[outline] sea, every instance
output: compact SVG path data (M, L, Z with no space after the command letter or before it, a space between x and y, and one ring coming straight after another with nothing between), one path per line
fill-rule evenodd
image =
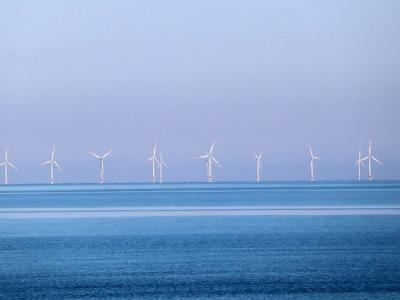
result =
M128 184L9 185L0 187L0 299L279 299L400 299L400 181L374 181L368 182L334 181L328 182L259 182Z

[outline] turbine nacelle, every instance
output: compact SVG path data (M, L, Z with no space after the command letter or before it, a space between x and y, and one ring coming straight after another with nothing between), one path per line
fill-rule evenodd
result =
M309 145L309 149L311 158L311 160L320 160L320 158L314 155L311 148L311 145Z
M258 155L254 152L253 151L254 157L255 155L256 160L261 160L262 156L263 156L263 152L262 152Z
M110 155L113 151L112 150L103 155L102 156L90 151L88 152L91 154L96 158L100 160L103 160Z
M364 159L359 159L361 160L357 160L355 164L358 165L363 166L361 167L365 168L364 162L363 164Z

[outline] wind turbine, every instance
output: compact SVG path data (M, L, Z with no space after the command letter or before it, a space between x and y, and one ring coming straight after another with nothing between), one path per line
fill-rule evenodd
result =
M152 183L155 183L156 181L155 166L159 164L159 162L156 156L156 151L157 143L155 143L154 146L153 150L153 154L149 159L148 157L147 161L152 161Z
M263 152L261 152L258 156L255 152L254 155L256 159L256 181L259 182L260 180L261 161L262 156L263 154Z
M312 148L311 150L311 145L309 145L309 149L311 157L310 166L310 180L313 181L315 180L314 173L314 160L319 160L319 158L313 155Z
M0 164L0 167L4 166L4 184L7 185L8 183L8 166L12 167L14 170L18 170L17 169L12 163L8 161L8 150L6 146L5 153L5 160L4 162Z
M205 158L206 160L207 174L208 182L212 182L212 162L215 162L220 168L221 166L212 154L214 148L215 142L214 140L207 154L203 155L204 156L197 157L197 159L201 159Z
M112 150L101 156L95 153L91 152L88 152L91 154L96 158L99 160L100 166L100 184L103 184L104 180L104 159L109 156L112 152Z
M362 180L361 179L361 165L364 169L365 167L363 161L364 159L361 158L361 151L359 148L358 155L358 159L355 164L358 165L358 181Z
M42 166L50 164L50 184L54 184L55 180L54 179L54 164L59 170L63 170L62 169L58 163L56 162L54 158L55 154L55 146L53 146L51 157L51 160L47 161L42 164Z
M163 167L167 167L167 166L163 159L161 151L160 150L159 158L157 162L158 163L159 171L159 182L162 183L163 181Z
M370 140L368 154L365 158L362 159L363 161L367 159L368 159L368 180L372 180L372 176L371 159L372 159L378 163L382 165L382 164L379 160L372 156L372 143Z

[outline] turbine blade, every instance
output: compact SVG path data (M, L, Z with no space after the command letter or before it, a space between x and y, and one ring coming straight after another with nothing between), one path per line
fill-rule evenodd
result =
M14 170L18 170L17 169L11 162L7 162L9 166L13 168Z
M163 157L161 152L160 150L159 159L159 163L162 165L166 167L167 166L163 159Z
M378 163L382 165L384 164L374 157L372 156L370 157Z
M62 170L61 166L55 161L52 162L57 166L59 170Z
M363 162L363 159L359 159L361 160L357 160L355 164L357 165L361 165L364 169L365 167L365 166Z
M312 158L313 156L313 154L310 143L309 146L309 151Z
M42 162L42 166L49 164L53 161L52 160L48 160L50 161L47 161L43 163Z
M211 157L211 158L220 168L221 166L217 160L212 156Z
M4 162L0 164L0 168L1 167L5 165L5 162Z
M315 156L313 156L313 159L320 160L320 158Z
M105 158L110 155L113 151L112 150L108 152L101 157L102 158L104 159Z
M209 153L210 155L212 153L214 148L215 142L215 140L214 140L210 148Z
M93 155L95 157L99 159L102 158L100 156L95 153L89 151L89 153Z
M196 157L198 159L206 158L210 155L207 154L202 156Z

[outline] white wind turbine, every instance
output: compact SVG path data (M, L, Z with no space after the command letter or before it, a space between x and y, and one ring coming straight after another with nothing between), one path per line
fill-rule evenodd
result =
M319 158L313 155L312 148L311 150L311 145L309 145L309 149L311 157L310 164L310 180L313 181L315 180L314 173L314 160L319 160Z
M157 162L158 163L159 171L159 182L162 183L163 181L163 167L167 167L166 163L164 162L163 157L161 152L160 150L159 158Z
M104 159L109 156L112 152L112 150L103 155L102 156L92 152L88 152L91 154L96 158L99 160L100 166L100 184L103 184L104 180Z
M382 164L379 160L372 156L372 143L370 140L368 154L365 158L362 159L363 161L367 159L368 159L368 180L372 180L372 172L371 163L371 159L382 165Z
M258 156L255 152L254 155L256 159L256 181L259 182L260 180L261 163L261 160L263 153L262 151Z
M12 167L14 170L18 170L17 169L12 163L8 161L8 150L6 146L5 153L5 160L4 162L0 164L0 167L4 166L4 184L7 185L8 183L8 166Z
M212 182L212 162L215 162L220 168L221 166L212 154L214 149L215 141L213 141L208 153L202 156L198 157L197 158L197 159L201 159L205 158L207 161L206 160L207 174L208 182Z
M62 169L59 164L55 161L54 156L55 158L55 146L53 146L51 157L51 160L47 161L42 164L42 166L50 164L50 184L54 184L55 180L54 179L54 164L59 170L63 170Z
M156 156L156 151L157 143L155 143L154 146L153 150L153 154L149 159L148 157L147 161L152 161L152 183L155 183L156 181L155 166L159 164L159 162Z
M361 165L364 169L365 167L363 163L363 159L361 157L361 151L359 148L358 155L358 159L355 164L358 165L358 181L362 180L361 179Z

